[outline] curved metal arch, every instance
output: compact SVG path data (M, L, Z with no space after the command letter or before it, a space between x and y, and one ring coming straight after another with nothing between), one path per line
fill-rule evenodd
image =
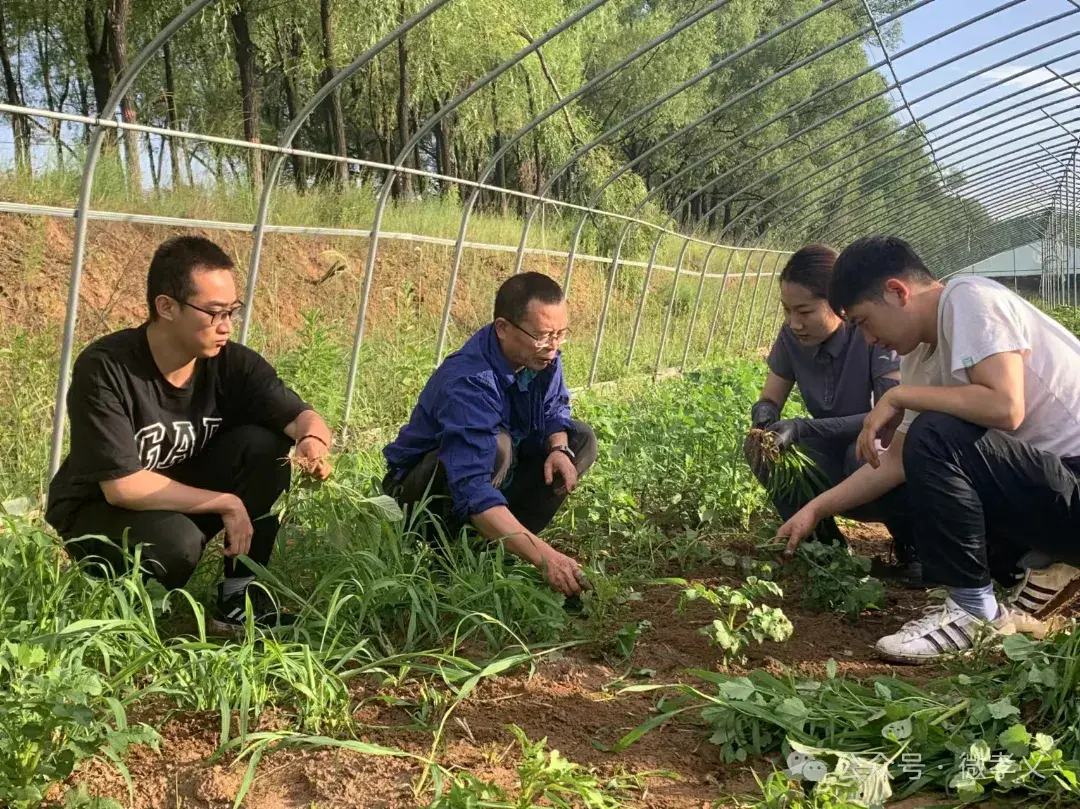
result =
M816 92L811 96L795 104L736 139L728 142L678 172L650 191L632 212L631 217L636 217L648 203L674 182L730 148L746 140L776 122L814 101L876 70L886 63L882 60L837 83ZM805 127L781 141L760 151L738 166L715 178L692 194L680 201L672 210L678 210L698 196L707 187L720 181L738 170L759 160L768 154L818 127L822 126L875 99L883 96L899 85L888 85L878 92L853 103L844 109ZM899 52L892 58L898 58L933 43L937 40L1024 1L1020 0L1011 0L1006 3L935 34ZM717 110L713 110L665 139L619 169L613 177L619 176L663 146L716 114ZM632 223L628 221L623 228L616 243L611 273L617 271L623 245ZM569 254L566 279L569 280L574 258L573 251L585 220L583 216L575 232L573 245ZM657 248L672 219L669 215L653 246L650 261L655 261ZM969 51L934 65L930 70L939 69L967 56ZM862 122L861 129L888 118L893 114L891 110L869 122ZM915 6L902 10L882 21L889 22L908 13L919 6ZM1009 80L1003 79L978 92L983 92ZM711 257L713 248L709 249L706 264ZM1001 63L987 69L1007 63L1009 59ZM610 177L603 187L612 182ZM738 97L745 97L746 92ZM1038 66L1029 69L1035 70Z
M738 193L742 193L749 188L774 176L777 176L787 169L805 160L812 155L849 137L853 134L886 119L890 118L893 114L893 109L867 121L862 122L857 126L829 141L816 147L793 161L763 177L759 177L749 186L745 186L740 189ZM734 172L751 164L757 160L760 156L754 156L743 162L743 163L719 176L712 178L688 196L683 198L677 205L671 206L671 211L678 211L690 201L698 196L706 190ZM1045 26L1058 19L1061 16L1069 16L1078 12L1073 11L1044 20L1001 37L992 44L1003 42L1034 29ZM912 78L921 77L977 52L980 48L974 48L921 71ZM893 131L850 152L843 158L838 158L835 162L839 162L849 156L892 136L897 132L903 131L915 123L914 121L910 124L906 124ZM1011 62L1015 59L1036 51L1044 49L1050 45L1056 43L1046 43L1048 44L1038 46L1026 52L1019 57L1014 56L993 65L987 66L977 73L972 75L978 75L982 73ZM709 210L692 230L687 238L691 238L699 231L701 221L706 221L711 214L727 203L732 201L738 195L730 196ZM964 81L969 80L972 76L968 76L950 85L937 88L932 91L921 96L917 101L920 101L938 94L942 92L950 86L954 86ZM1005 83L1010 79L1015 79L1015 74L1005 79L1001 79L971 94L972 96L986 92L994 87ZM983 18L988 15L981 15L955 27L956 31ZM655 261L656 251L659 245L661 239L659 237L654 241L653 250L649 261ZM621 243L616 246L613 267L617 268L617 264L620 256ZM803 131L809 131L819 126L824 122L818 122L808 127ZM928 43L924 42L905 50L905 53L909 53L916 48ZM984 108L999 103L1000 99L996 99L981 107ZM730 228L725 228L716 238L721 239ZM669 214L669 218L665 223L665 227L674 219L674 214ZM684 254L689 242L684 242L680 256ZM969 111L961 116L962 117L969 115L981 108L977 108L976 110ZM737 219L744 214L749 212L749 209L742 211L735 219ZM1061 39L1067 39L1080 35L1080 34L1073 34ZM867 100L863 100L852 106L859 106ZM939 109L944 109L956 102L952 102ZM765 151L765 154L772 150L777 147L771 147ZM1031 68L1024 71L1025 73L1036 68ZM898 144L895 148L900 148L903 144ZM998 9L1009 7L1009 4ZM1053 60L1058 62L1060 59ZM626 230L624 227L624 236Z
M1046 158L1035 154L1020 154L982 170L969 172L968 179L960 190L969 194L977 189L981 189L988 183L1001 176L1014 177L1016 172L1030 169L1034 165L1030 159L1037 157L1040 161ZM827 229L819 232L816 238L827 241L836 236L838 241L846 241L847 234L856 233L875 228L880 218L886 215L885 211L874 210L859 214L854 219L843 222L842 229ZM913 190L892 195L886 200L890 215L900 205L928 193L928 189L917 187ZM896 188L897 193L908 186L917 185L927 178L928 174L923 174ZM842 233L844 238L839 238Z
M965 185L965 190L970 191L976 188L982 188L984 179L988 176L992 178L1023 164L1031 155L1022 154L993 165L984 172L973 175L979 179ZM869 214L858 215L855 222L849 223L843 223L842 233L847 234L860 232L870 226L881 227L876 224L879 220L874 216L885 216L884 212L873 211ZM916 187L914 191L908 193L901 197L897 197L890 200L892 207L913 197L920 198L929 194L931 189ZM918 184L926 175L922 175L902 185L901 188ZM821 234L818 238L825 238L826 233L831 234L835 231L829 230ZM1001 160L999 156L990 160ZM976 164L972 168L986 164Z
M604 142L619 131L732 62L805 21L835 6L844 0L826 0L822 4L762 36L747 45L715 62L707 68L638 110L608 129L592 141L581 147L572 155L549 177L538 196L545 197L557 180L586 154ZM539 203L535 203L531 208L524 225L520 242L515 272L520 271L524 248L527 243L529 231L539 208Z
M766 204L782 194L792 189L805 184L821 173L837 165L860 151L885 139L895 133L889 133L845 154L808 174L804 175L742 211L718 234L717 238L721 238L732 228L736 221L744 217L748 214L762 209ZM828 180L824 185L802 193L796 196L769 212L774 216L810 194L818 192L827 187L838 178ZM847 173L851 174L856 170L879 159L882 154L877 154L860 162L853 166L848 167ZM733 199L733 197L729 197L707 212L706 216ZM857 175L855 179L848 179L840 188L846 188L859 179ZM740 193L744 192L748 188L758 184L767 178L758 178L754 183L742 189ZM770 174L769 177L777 175L778 171ZM898 147L893 147L884 153L887 153ZM963 151L974 146L970 145L965 147ZM791 166L785 166L780 170L785 170Z
M394 161L394 168L388 172L376 205L365 270L360 309L357 320L346 389L343 422L347 430L355 388L357 371L378 247L383 215L391 192L393 179L415 146L434 129L435 125L474 95L555 37L604 5L611 0L593 0L533 41L528 45L479 79L427 119L402 147Z
M984 258L1006 251L1014 249L1019 246L1007 237L1007 229L998 228L983 231L990 235L983 242L988 247L984 250L985 255L969 252L963 253L959 252L951 253L940 258L936 256L930 256L924 259L929 267L934 268L940 280L946 280L969 269ZM1042 234L1032 226L1026 228L1027 239L1026 243L1037 242L1042 239ZM942 273L940 268L952 268ZM982 255L982 258L973 258L977 255Z
M1052 192L1032 184L1030 188L1015 189L997 201L995 211L997 216L1032 215L1043 209L1049 209L1052 202ZM954 249L924 251L925 256L939 264L950 264L959 260L956 256L974 254L970 246L962 250L958 247ZM945 223L935 225L929 224L920 239L945 237L951 230ZM983 225L982 232L995 226L994 222ZM916 243L920 240L912 237L911 241Z
M922 95L913 104L939 94L945 90L972 79L983 74L989 70L1006 65L1023 56L1049 47L1080 35L1080 33L1071 33L1035 47L1018 55L1014 55L996 64L987 66L978 71L967 75L955 82L934 89ZM1017 30L1001 37L988 44L998 44L1041 27L1051 24L1065 17L1080 13L1080 9L1062 13ZM909 128L911 123L899 126L894 130L858 148L847 153L843 156L832 161L823 168L828 168L875 144ZM763 177L759 177L749 186L744 187L741 191L745 191L749 188L775 176L791 167L791 163ZM799 162L829 146L833 145L840 139L834 139L828 143L820 145L809 151L801 157ZM913 74L908 80L920 78L938 69L938 65ZM977 52L986 46L985 45L971 49L956 57L961 58ZM991 85L972 92L968 97L974 96L987 91L996 85ZM958 103L954 100L929 114L926 117ZM813 174L802 177L798 182L803 182L821 172L817 171ZM881 154L885 154L898 148L902 148L903 144L898 144ZM753 208L756 210L765 202L770 200L777 195L774 194L769 200L764 200ZM749 208L740 213L740 217L750 212ZM865 161L852 168L858 168L870 161ZM969 111L958 117L963 117L974 111ZM850 131L841 137L850 137ZM883 155L874 155L874 160ZM782 191L788 190L791 186L787 186Z
M67 392L70 381L71 365L86 244L89 211L96 169L106 128L99 125L94 128L87 150L77 204L72 265L69 284L53 419L48 474L50 481L59 468L63 443ZM113 118L121 101L148 62L175 33L200 12L216 0L195 0L169 22L137 56L119 78L98 117L105 119Z
M882 166L893 165L887 173L888 177L899 171L902 171L913 164L919 162L922 148L918 146L913 146L900 154L883 161ZM964 144L962 148L957 150L956 155L995 140L1001 133L996 134L981 140L970 140L981 133L976 132L974 135L968 134L952 145ZM904 144L897 144L855 165L852 169L860 168L897 149L903 148ZM1024 123L1006 130L1005 133L1011 133L1032 125L1031 123ZM797 201L804 198L807 194L803 194L786 203L777 210L782 210ZM988 152L1009 148L1009 144L998 144L989 148ZM1032 133L1027 133L1022 136L1027 137L1049 131L1053 127L1047 127ZM842 191L852 185L851 181L843 184L837 191ZM856 150L845 155L843 160L861 150ZM855 199L844 206L858 204L859 200ZM805 206L800 206L793 213L799 213Z
M863 37L872 30L868 25L803 58L766 79L728 99L699 118L667 136L644 152L623 165L600 184L589 200L588 207L594 206L606 190L620 178L661 149L685 135L691 134L725 110L821 58L842 48ZM572 237L564 284L569 285L574 263L574 258L580 237L589 215L587 211L580 218ZM837 83L828 90L837 89L880 67L883 62L862 70L854 76ZM915 4L890 16L889 21L895 20L934 0L921 0ZM695 164L699 166L728 148L747 138L748 134L726 144L710 156ZM662 238L665 229L672 223L674 216L670 214L659 231L658 238ZM634 209L639 213L654 195L655 189ZM803 100L792 106L785 114L806 105L809 100ZM676 177L685 175L690 167L679 172ZM679 210L678 205L671 210ZM1013 3L1021 0L1009 0Z
M1015 231L1016 227L1012 225L1015 218L996 222L992 228L984 228L983 233L989 231L991 236L983 242L986 248L987 257L1006 250L1013 250L1020 246L1013 241L1006 239L1006 234ZM962 260L958 257L954 260L951 254L939 257L934 254L928 254L924 259L929 267L949 266ZM1031 222L1025 222L1021 224L1023 231L1028 234L1025 244L1041 239L1041 234ZM942 281L961 273L979 260L976 260L956 269L942 273L938 278ZM1030 219L1028 215L1023 219Z
M1052 201L1052 194L1043 187L1030 182L1020 188L1014 185L1003 186L994 193L987 204L991 212L998 213L1018 204L1030 201L1034 202L1043 200ZM898 231L898 235L914 243L939 237L956 225L951 221L939 221L932 218L923 218L916 225L915 229ZM868 232L880 232L879 228Z
M614 65L608 68L538 115L517 131L491 158L481 171L478 178L481 183L494 171L500 161L518 142L546 120L613 76L645 54L672 39L701 20L727 5L733 0L719 0L681 21L669 31L645 44ZM464 207L454 252L442 319L436 345L436 365L442 361L448 323L456 282L459 272L470 217L479 196L479 189L474 189ZM564 282L564 293L569 294L568 284Z
M981 123L1012 111L1017 107L1030 103L1030 98L1018 103L1018 104L971 122L961 129L949 134L956 134L964 130L971 129ZM919 151L918 147L913 147L902 155L896 156L896 159L901 159L905 156L909 155L913 155L912 160L905 161L898 166L887 172L885 176L890 176L895 175L898 171L902 171L913 162L919 161ZM1021 147L1020 148L1025 150L1034 148L1048 142L1055 142L1060 141L1061 135L1046 141L1042 141L1038 144L1033 144ZM915 182L919 181L927 176L925 172L898 187L903 188ZM970 148L985 143L992 138L971 143L959 151L965 151ZM948 144L950 146L966 142L973 136L969 134L965 134L959 140L954 143ZM970 169L974 168L980 165L985 165L986 161L981 164L977 163L963 168L961 173L970 174ZM1009 144L1002 144L989 150L991 151L1007 148ZM1034 124L1031 122L1019 125L1012 130L1021 129L1025 126L1030 126ZM1001 159L999 155L988 159L990 161ZM1039 131L1051 131L1049 127ZM1077 109L1075 105L1069 109Z
M278 149L289 149L297 133L319 106L329 95L387 47L395 43L410 30L427 19L451 0L433 0L419 12L394 29L321 86L304 107L289 124L278 143ZM264 180L254 231L245 298L247 306L253 305L264 238L264 229L269 210L270 199L286 156L285 152L278 152L273 159ZM239 343L246 344L251 318L245 318L241 326Z
M1018 153L1012 157L1003 159L999 157L971 165L972 171L966 173L966 181L960 190L969 193L981 187L987 178L995 176L1003 171L1019 167L1030 166L1032 158L1046 159L1034 153ZM878 211L869 211L855 215L854 219L834 222L818 232L817 238L825 240L846 238L848 234L862 232L868 225L877 221ZM913 190L891 196L887 201L890 208L895 209L900 203L905 202L920 192L920 187ZM924 172L897 187L897 192L912 186L916 186L930 177Z

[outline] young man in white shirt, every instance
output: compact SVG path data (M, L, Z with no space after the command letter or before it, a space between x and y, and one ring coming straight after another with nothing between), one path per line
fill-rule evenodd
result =
M893 661L919 663L971 648L978 633L988 630L1004 634L1041 628L1042 620L1069 603L1080 583L1080 485L1080 342L1059 324L999 284L979 277L956 278L945 285L934 279L910 245L893 237L869 237L854 242L837 258L829 303L861 329L868 340L901 354L901 384L886 393L867 416L858 441L858 455L869 462L842 483L816 498L779 529L791 553L822 517L847 511L905 483L913 520L916 546L926 581L948 589L945 605L877 642L878 654ZM1007 606L998 605L992 580L1015 585Z

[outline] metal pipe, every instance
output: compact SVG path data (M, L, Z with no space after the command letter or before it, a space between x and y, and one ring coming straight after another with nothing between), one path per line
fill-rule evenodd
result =
M90 206L96 168L106 128L98 126L94 129L87 149L77 206L72 265L70 276L53 418L48 475L50 481L59 469L63 444L66 412L66 397L70 380L72 358L88 225L87 212ZM171 37L193 17L215 0L195 0L158 33L150 43L136 57L117 81L101 112L100 118L108 119L113 117L120 102L146 64Z
M642 46L613 66L605 70L535 117L519 130L494 154L481 171L478 177L480 181L486 180L495 169L502 158L523 138L541 123L648 52L676 36L684 30L725 5L732 0L718 0L700 11L686 18L673 28ZM457 242L453 256L444 311L448 314L460 268L464 242L471 214L479 196L479 190L474 190L464 206ZM442 361L447 321L445 317L437 338L436 355L436 365ZM563 283L564 295L569 295L570 278L575 242L570 252L567 272Z
M733 254L729 254L729 258L725 268L724 277L721 283L721 288L714 311L710 327L709 336L707 340L705 353L706 362L711 355L711 349L718 324L719 316L721 312L723 299L726 289L728 277L728 271L730 267L733 256ZM751 253L747 253L743 269L744 275L747 270L750 261Z
M851 134L864 126L864 124L810 150L798 159L757 179L748 186L744 186L740 191L745 191L779 174L794 165L805 160L814 154L845 139L849 138ZM890 137L897 132L908 128L910 124L900 126L894 131L881 136L851 151L839 158L834 159L820 169L798 181L802 183L838 163ZM998 38L989 44L998 44L1019 35L1050 24L1064 17L1071 16L1077 12L1067 12L1062 15L1058 15L1033 24ZM931 91L916 99L913 103L917 103L954 87L1000 65L990 65L979 71ZM761 208L763 204L798 184L794 182L754 206L749 206L737 216L736 220L744 216L751 211ZM1026 52L1030 53L1045 49L1051 45L1078 36L1074 33L1060 38L1052 42L1041 45ZM959 120L999 102L999 98L990 102L956 117L951 120ZM857 165L856 168L878 159L904 145L900 144L888 149ZM978 48L974 48L949 60L954 61L977 52L987 45L983 45ZM916 73L909 81L937 70L938 65ZM962 100L951 99L948 104L944 105L930 114L953 107ZM729 197L711 209L706 216L731 201L733 197ZM971 93L968 97L972 97L992 88L986 87ZM807 192L795 198L792 202L803 198L813 192ZM727 233L734 223L734 219L722 232ZM922 150L917 148L908 150L906 154ZM948 121L938 125L935 129L953 121ZM1003 64L1007 63L1011 60L1005 60ZM853 180L846 184L849 184L858 180Z
M731 341L737 322L738 312L747 273L744 267L744 271L739 286L736 299L735 306L732 316L732 320L725 343L724 351L727 352L730 346ZM764 255L763 253L755 272L756 276L760 277L760 271L764 261Z
M270 200L285 157L284 151L290 147L296 135L311 115L330 94L382 51L449 2L449 0L434 0L417 14L405 21L329 80L325 82L289 124L279 140L277 153L271 162L263 186L254 231L245 298L245 302L249 309L249 317L243 318L238 342L245 345L253 315L253 305Z
M712 256L714 251L710 249L702 263L702 271L700 275L697 292L695 298L687 333L687 338L685 342L682 358L679 365L680 371L685 370L693 336L696 320L704 290L705 282Z
M757 296L762 283L761 271L764 264L764 259L759 268L750 303L744 335L743 341L740 350L740 354L745 353L747 346L749 334L751 330Z
M769 302L771 298L771 294L774 287L778 287L779 281L776 271L776 263L774 260L771 277L766 292L766 297L762 312L762 315L756 340L754 347L756 349L760 348L763 336L766 317L769 310Z
M638 110L606 130L587 144L577 150L548 178L539 195L544 197L559 178L583 156L627 126L742 56L811 18L837 4L843 0L826 0L821 5L763 35L747 45L713 63L707 68ZM520 242L522 248L527 242L528 235L538 207L534 204L526 218ZM517 266L520 268L520 255Z
M370 294L374 272L383 217L390 195L398 167L406 161L416 145L433 130L436 124L475 94L558 35L608 2L610 0L594 0L568 17L479 79L421 124L416 131L402 147L394 162L394 168L389 172L381 190L376 204L372 233L365 265L365 273L350 362L347 385L343 425L347 430L355 386Z
M917 202L933 193L933 189L919 187L898 196L890 196L888 202L890 211L871 210L859 215L845 226L842 241L846 241L846 234L857 233L880 229L877 223L884 215L895 216L893 211L910 202ZM965 190L972 190L977 187L981 190L982 196L976 201L982 204L988 193L996 190L1002 183L1016 181L1019 172L1028 172L1032 164L1020 162L1018 158L1010 164L1006 163L1002 168L976 174L980 179L976 182L965 186ZM939 216L938 211L929 212L922 210L916 217ZM914 222L909 216L904 225L910 227ZM838 234L821 234L821 240L827 240L829 236ZM918 180L913 180L911 184L918 184Z

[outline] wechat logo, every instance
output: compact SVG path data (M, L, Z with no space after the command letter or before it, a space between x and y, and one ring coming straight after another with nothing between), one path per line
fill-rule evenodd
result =
M787 767L785 774L797 781L805 781L817 783L823 780L829 771L828 764L812 756L794 750L786 758Z

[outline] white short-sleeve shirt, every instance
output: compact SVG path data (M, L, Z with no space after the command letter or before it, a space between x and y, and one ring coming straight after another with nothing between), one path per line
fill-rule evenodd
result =
M968 369L994 354L1017 351L1024 357L1025 417L1019 428L1009 434L1044 451L1063 457L1080 456L1080 340L1054 320L997 282L977 277L951 279L940 297L938 308L938 343L936 348L924 343L901 359L901 385L946 386L970 384ZM908 410L898 431L905 432L918 413Z

